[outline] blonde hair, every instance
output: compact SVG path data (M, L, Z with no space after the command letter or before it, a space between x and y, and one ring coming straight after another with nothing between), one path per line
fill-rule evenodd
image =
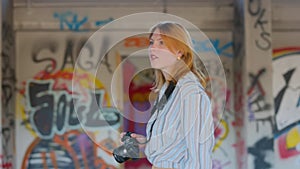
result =
M200 71L197 70L196 65L194 61L194 56L192 48L192 41L190 35L186 29L181 25L177 23L168 21L164 21L166 22L161 22L153 26L150 30L150 34L149 39L151 38L155 30L159 30L160 33L163 40L167 47L171 52L176 53L176 51L180 51L182 55L180 59L186 64L182 65L179 65L175 67L179 69L173 74L172 80L176 82L179 78L183 76L190 71L194 73L204 88L206 87L206 83L204 74L199 70ZM157 90L155 91L159 90L166 81L166 80L161 70L156 69L155 72L155 83L153 88L151 89Z

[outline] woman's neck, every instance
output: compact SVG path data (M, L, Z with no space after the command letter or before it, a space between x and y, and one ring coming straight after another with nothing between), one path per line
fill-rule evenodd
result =
M174 79L174 77L169 73L165 71L162 71L164 78L166 81L170 81Z

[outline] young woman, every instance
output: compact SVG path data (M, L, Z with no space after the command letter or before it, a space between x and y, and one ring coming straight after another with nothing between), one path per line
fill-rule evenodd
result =
M191 38L187 30L180 24L173 22L161 22L152 27L150 35L149 56L151 65L155 70L155 83L153 90L159 94L154 107L153 114L147 124L147 137L132 133L131 137L135 138L141 143L146 141L145 154L150 163L152 163L154 169L164 168L197 169L212 169L212 151L214 144L214 130L210 99L205 92L206 83L203 74L196 69L194 61L195 54L193 54ZM121 137L125 134L122 132Z

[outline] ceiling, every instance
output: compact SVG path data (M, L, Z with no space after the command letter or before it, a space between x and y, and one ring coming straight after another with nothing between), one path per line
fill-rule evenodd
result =
M89 7L102 6L100 7L107 6L145 6L149 7L154 6L178 6L187 7L191 6L195 7L200 6L230 6L233 4L234 0L14 0L14 6L17 7L23 7L27 6L34 7L41 7L54 6L61 7L66 6L70 7L71 6ZM298 0L271 0L273 6L274 5L299 5L300 7L300 1Z
M93 6L126 6L162 6L164 5L171 6L221 6L232 5L233 0L14 0L15 7L16 6L27 6L29 5L34 7L35 6L86 6L84 7Z

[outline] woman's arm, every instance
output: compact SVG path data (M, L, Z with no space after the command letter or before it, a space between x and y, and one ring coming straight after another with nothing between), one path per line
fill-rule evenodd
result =
M214 130L212 114L211 109L211 104L209 99L207 95L203 92L196 92L196 91L191 94L185 96L183 104L183 125L185 140L187 148L188 154L187 160L184 165L185 169L212 169L212 151L214 144L214 136L213 134Z

